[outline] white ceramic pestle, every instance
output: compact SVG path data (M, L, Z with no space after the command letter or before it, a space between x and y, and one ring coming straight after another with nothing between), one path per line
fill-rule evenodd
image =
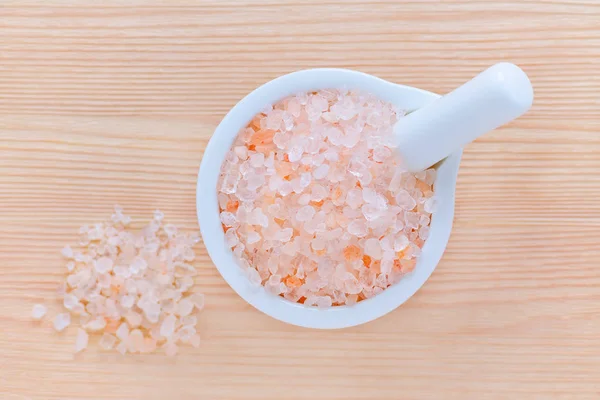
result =
M417 88L395 84L361 72L341 69L316 69L299 71L280 77L257 88L231 109L216 129L203 155L197 183L197 214L204 243L211 258L226 282L247 302L264 313L282 321L299 326L324 329L342 328L361 324L382 316L398 307L409 298L423 285L434 270L442 256L449 238L453 221L455 188L462 146L487 131L503 124L525 112L532 102L532 91L528 79L519 68L511 64L501 63L487 70L453 92L443 97ZM411 170L418 170L436 163L437 176L434 187L441 204L431 220L430 233L414 271L376 296L355 305L320 309L290 302L281 297L269 294L261 287L253 286L237 264L230 249L225 244L225 239L219 216L217 189L221 164L239 132L264 107L292 94L329 88L343 87L368 92L405 110L416 110L400 120L395 128L401 152Z
M482 72L474 78L448 94L400 119L394 127L399 152L407 169L414 172L428 168L485 133L509 122L525 113L531 107L533 100L533 90L527 75L516 65L509 63L499 63Z

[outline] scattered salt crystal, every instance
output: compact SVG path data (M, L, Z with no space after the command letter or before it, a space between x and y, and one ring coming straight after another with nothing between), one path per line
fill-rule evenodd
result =
M189 298L194 305L198 310L202 310L204 308L205 302L205 298L204 294L199 293L195 293L189 296Z
M79 298L78 298L74 295L70 293L64 295L63 302L64 307L68 310L72 310L78 303L79 305Z
M112 335L108 333L104 333L100 339L99 344L100 347L105 350L111 350L115 345L117 341L117 339Z
M163 321L160 330L160 334L168 340L173 334L175 330L175 326L177 319L174 315L168 315Z
M89 337L86 331L80 328L78 328L75 346L75 353L81 352L83 350L88 346Z
M194 303L188 298L184 298L178 303L178 307L176 311L177 314L182 317L188 316L192 312L194 307Z
M73 251L71 247L67 245L62 249L61 253L63 256L64 257L68 259L72 259L73 257Z
M138 327L143 321L143 316L136 312L130 312L126 314L125 318L127 322L128 325L133 328Z
M84 328L89 331L99 331L105 328L106 324L106 320L102 317L97 317L85 325Z
M120 340L126 342L129 336L129 329L127 325L127 323L122 323L118 328L116 331L116 335Z
M125 355L127 352L127 344L124 342L122 342L117 345L116 349L120 354Z
M164 218L164 214L163 212L159 210L155 210L153 214L153 219L156 221L161 222Z
M71 319L70 314L66 313L59 313L55 318L53 324L55 330L59 332L63 331L66 328L70 325L71 321Z
M177 345L172 342L167 342L165 346L164 345L165 353L166 355L170 357L177 355L178 349Z
M68 261L66 265L67 271L69 271L70 272L74 270L75 266L75 262L73 261L69 261L69 263Z
M41 304L35 304L32 310L32 314L31 315L34 320L40 320L46 315L47 311L47 307Z
M190 341L189 341L192 346L196 348L199 348L201 340L200 336L198 334L194 334L190 339Z
M128 309L132 308L135 302L135 296L131 295L123 295L120 299L120 304L123 308Z
M113 267L113 260L110 258L106 257L102 257L95 261L95 269L99 274L103 274L109 272Z

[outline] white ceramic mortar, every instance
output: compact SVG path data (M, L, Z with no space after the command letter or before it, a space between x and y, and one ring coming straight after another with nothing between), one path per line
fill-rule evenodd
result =
M443 97L417 88L395 84L361 72L341 69L315 69L299 71L280 77L261 86L249 94L230 110L215 131L205 151L200 168L197 187L197 213L203 239L209 255L226 282L247 302L264 313L284 322L304 327L330 329L354 326L376 319L395 309L408 299L424 284L439 262L449 239L453 220L456 182L463 146L477 137L523 114L532 105L533 93L528 77L514 64L502 63L493 66L459 88ZM416 171L426 168L436 163L437 175L434 188L441 201L439 209L432 217L429 235L414 271L378 295L351 306L340 306L323 309L305 306L268 293L263 288L251 285L226 245L219 215L217 185L221 166L239 131L266 106L296 93L343 87L368 92L405 110L418 110L399 120L395 128L401 154L409 169Z

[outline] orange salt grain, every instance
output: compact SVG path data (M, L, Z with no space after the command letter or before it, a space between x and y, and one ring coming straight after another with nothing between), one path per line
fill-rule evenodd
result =
M319 200L321 201L311 201L311 204L315 206L320 207L324 204L324 200Z
M284 284L289 287L298 287L302 285L302 280L296 276L287 276L284 280Z
M260 130L260 120L262 119L263 115L261 114L257 114L253 119L249 125L251 127L255 129L256 130Z
M422 192L430 191L430 186L424 182L417 180L416 185L415 183L416 188L417 188Z
M346 247L343 251L344 258L349 261L359 259L361 254L361 250L356 246L355 245L351 245Z
M364 255L362 259L364 264L367 268L369 268L371 264L371 257L367 255Z
M281 226L285 223L285 220L283 219L278 218L274 218L274 221Z
M233 212L237 211L239 204L239 202L234 200L229 200L226 206L226 211L229 212L233 213Z

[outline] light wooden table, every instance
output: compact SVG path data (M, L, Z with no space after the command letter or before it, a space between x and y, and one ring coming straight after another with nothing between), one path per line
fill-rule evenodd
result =
M0 0L0 398L4 400L225 399L599 399L600 391L600 3L596 0L479 1L301 0L279 5L273 0L240 1L148 0L58 1ZM43 300L58 307L51 299L64 271L58 249L75 238L78 225L103 219L117 202L139 219L159 206L171 221L187 229L198 229L195 214L195 178L205 145L222 116L246 93L276 76L302 68L331 66L352 68L444 94L495 61L517 62L530 75L536 92L534 107L526 116L467 147L459 177L455 226L446 254L431 279L408 303L384 318L357 328L329 333L286 326L250 308L224 283L202 248L198 288L207 294L208 306L201 319L202 347L169 360L162 355L121 357L92 350L72 358L73 332L54 334L47 321L41 328L29 320L32 305Z

